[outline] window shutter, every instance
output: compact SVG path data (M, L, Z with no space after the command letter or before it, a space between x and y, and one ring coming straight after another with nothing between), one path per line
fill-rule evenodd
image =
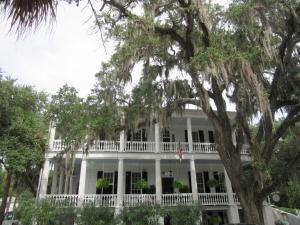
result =
M183 131L185 132L185 142L188 142L188 134L187 130Z
M125 186L126 190L125 188L125 194L130 194L131 188L131 173L132 172L128 171L126 173L126 188Z
M191 179L191 174L189 170L188 172L189 185L189 189L190 193L192 192Z
M114 192L112 193L117 194L118 179L118 171L115 171L114 174Z
M212 131L208 131L209 139L210 144L211 143L215 143L214 138L214 132Z
M204 135L204 131L203 130L199 130L199 139L201 143L204 143L205 142Z
M204 171L203 173L205 186L205 193L210 193L210 187L208 185L209 176L208 171Z

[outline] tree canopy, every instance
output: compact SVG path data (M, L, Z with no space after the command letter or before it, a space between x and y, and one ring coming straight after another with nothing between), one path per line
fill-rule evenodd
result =
M227 9L202 1L161 1L157 0L141 1L111 1L103 1L103 6L96 19L108 39L112 39L117 43L116 52L109 62L110 69L121 85L131 81L132 71L136 64L142 64L143 71L139 86L134 90L131 104L142 113L157 115L159 110L170 111L182 108L187 104L193 104L202 109L214 126L217 138L217 149L245 211L248 223L263 224L262 211L262 202L270 192L274 190L277 184L285 179L285 171L293 168L300 156L300 151L293 151L294 157L282 163L280 171L272 172L278 142L288 129L300 121L299 85L300 81L299 45L300 37L300 2L296 0L282 1L267 0L263 1L253 0L242 1L237 0L232 2ZM246 165L241 160L240 154L245 142L249 144L252 162ZM229 103L235 105L236 115L232 121L227 111ZM283 114L283 119L275 126L276 116ZM255 123L258 129L252 128Z

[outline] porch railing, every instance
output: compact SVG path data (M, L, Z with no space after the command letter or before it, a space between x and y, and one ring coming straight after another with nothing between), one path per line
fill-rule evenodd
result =
M189 143L187 142L161 142L160 144L160 148L161 152L168 153L172 152L176 153L181 147L182 149L182 151L185 152L189 152Z
M198 201L199 201L201 205L228 205L229 203L228 198L228 194L226 193L199 193L198 196Z
M156 203L156 195L154 194L127 194L123 196L123 205L126 206L130 207L142 205L149 205L147 206L155 205Z
M192 151L189 151L189 143L185 142L160 142L160 149L159 149L161 153L176 153L181 147L184 153L192 152L193 153L217 153L215 146L215 144L211 143L192 143ZM125 144L124 152L129 152L138 153L142 152L147 153L155 153L155 142L126 141ZM95 140L90 147L90 151L109 152L120 152L120 141L115 141ZM56 140L53 142L52 149L54 151L62 151L64 148L64 143L60 140ZM249 154L249 145L244 145L242 149L241 154ZM78 149L78 151L82 151L82 149Z
M155 142L145 142L133 141L130 141L126 142L124 151L127 152L155 152Z
M56 205L67 206L77 206L78 202L78 195L64 194L58 194L52 195L52 194L50 195L46 195L45 199L46 199L52 203Z
M120 147L120 145L119 141L107 141L97 140L95 141L94 141L91 147L91 150L94 151L113 152L119 151Z
M52 194L50 195L46 195L45 199L56 205L63 206L73 206L73 207L85 205L93 205L99 207L117 207L117 194L105 194L101 195L95 194L86 194L81 198L78 197L78 195L66 194ZM122 196L123 206L128 207L132 207L136 206L145 205L151 206L157 204L158 204L155 194L126 194ZM228 193L198 193L198 200L201 205L206 206L213 206L217 205L221 206L225 206L229 205ZM193 198L191 193L182 193L178 194L162 194L161 204L164 206L174 206L179 204L188 205L193 203ZM233 194L234 202L235 204L239 204L239 200L236 194Z
M177 205L180 204L192 204L193 202L192 194L188 193L184 193L182 194L163 194L162 197L162 205L171 206Z
M112 207L116 206L117 202L117 195L115 194L107 194L103 195L91 194L85 194L83 198L83 205L87 205L91 204L97 206L108 207Z
M238 198L237 194L233 193L233 197L235 205L236 204L240 204L239 198Z
M193 143L193 152L202 153L215 153L217 152L215 148L215 144L211 143Z

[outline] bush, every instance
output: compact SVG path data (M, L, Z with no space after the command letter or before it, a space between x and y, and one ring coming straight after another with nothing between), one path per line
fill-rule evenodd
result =
M116 219L114 217L114 210L113 208L101 207L96 207L93 205L85 205L80 211L80 216L77 217L76 222L79 225L112 225L117 224L116 221Z
M41 225L73 225L77 213L75 208L69 207L59 207L53 204L48 201L41 201L37 202L34 199L21 201L18 207L15 211L15 215L17 219L21 221L22 225L34 225L32 224Z
M188 205L190 206L184 205L180 205L173 207L168 207L164 209L164 215L165 217L169 216L170 218L170 223L173 225L192 225L196 224L197 221L199 221L202 210L201 206L197 204L193 205Z
M158 206L143 206L142 204L142 206L130 208L124 208L120 214L119 217L120 220L122 225L157 225L159 221L159 219L162 215L161 212L161 208Z

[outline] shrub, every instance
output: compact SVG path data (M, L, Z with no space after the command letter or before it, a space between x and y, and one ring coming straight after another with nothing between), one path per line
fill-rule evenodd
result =
M28 199L30 200L26 200L20 201L20 202L18 206L14 211L15 218L21 221L22 225L32 225L34 221L35 205L35 200L32 200Z
M113 208L103 207L96 207L93 205L85 205L80 211L80 216L78 216L76 221L77 225L112 225L117 224L115 219L114 216L114 210Z
M147 225L157 225L161 216L161 208L158 206L143 206L142 204L142 206L130 208L124 208L120 214L119 217L120 220L122 225L142 225L140 224Z
M165 208L164 213L164 217L169 216L170 218L170 223L173 225L192 225L196 224L197 221L199 221L202 210L200 205L196 204L194 205L188 205L190 206L184 205L180 205L172 207L169 207Z

